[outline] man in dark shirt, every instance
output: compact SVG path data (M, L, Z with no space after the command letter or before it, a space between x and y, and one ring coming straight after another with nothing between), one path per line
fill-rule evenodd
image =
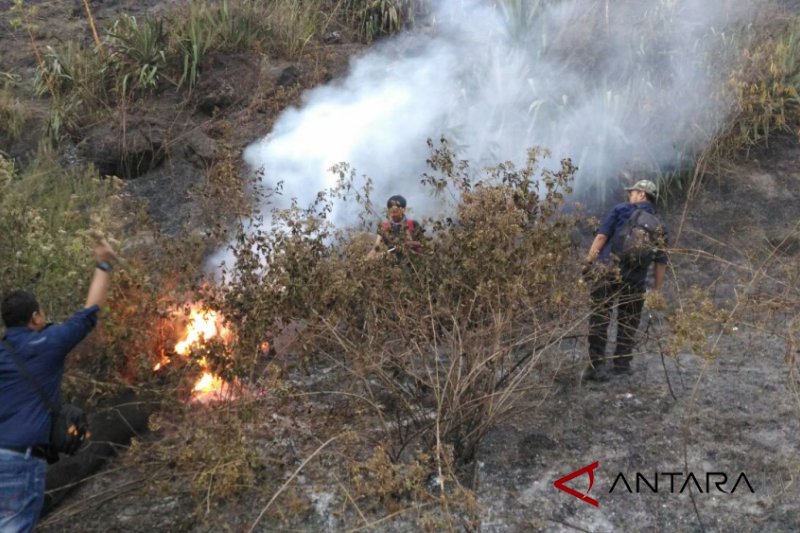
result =
M606 347L613 310L617 310L617 340L615 354L613 358L613 369L615 373L626 374L631 372L631 355L643 305L649 263L625 263L612 253L612 240L617 233L623 230L631 217L638 209L655 215L654 203L657 195L657 186L649 180L641 180L628 189L628 202L616 205L605 217L597 233L584 262L584 274L593 273L595 278L592 288L592 312L590 318L589 353L591 362L584 374L584 379L603 381L609 377L606 361ZM665 279L667 256L664 250L666 243L664 227L658 229L661 237L651 261L655 264L653 289L659 292Z
M51 415L39 394L20 371L4 344L0 343L0 531L32 531L43 506L47 463L45 459L51 427ZM96 266L88 291L85 307L60 324L49 325L35 296L29 292L18 290L10 292L3 298L0 310L6 329L4 340L10 344L20 360L54 404L59 405L61 383L66 355L96 326L98 310L107 298L114 251L105 239L98 239L94 251Z
M416 221L409 219L405 216L406 202L405 197L398 195L394 195L389 198L387 202L388 219L382 222L378 229L378 236L366 259L373 260L385 255L390 254L399 260L405 252L420 254L422 246L421 241L424 232L421 226Z

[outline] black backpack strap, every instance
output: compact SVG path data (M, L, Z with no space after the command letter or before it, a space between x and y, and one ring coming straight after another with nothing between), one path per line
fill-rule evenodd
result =
M57 414L60 410L56 404L50 399L29 370L25 366L17 353L11 344L3 337L2 342L10 356L20 372L26 379L37 393L44 404L52 414Z
M631 215L629 221L630 219L630 224L634 227L638 225L638 221L644 211L644 209L637 207Z

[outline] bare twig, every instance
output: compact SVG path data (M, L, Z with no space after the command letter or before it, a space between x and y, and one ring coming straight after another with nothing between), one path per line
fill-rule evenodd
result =
M252 533L258 523L269 508L276 499L297 476L307 463L317 455L332 442L341 437L340 434L329 439L321 445L310 455L302 463L283 484L275 493L261 511L247 532Z
M93 16L89 5L87 0L82 0L85 8L92 32L96 47L101 55L104 56L105 54L103 47L98 34Z

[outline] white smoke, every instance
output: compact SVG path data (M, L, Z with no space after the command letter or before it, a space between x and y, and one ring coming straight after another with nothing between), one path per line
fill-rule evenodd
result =
M523 164L528 147L541 146L552 150L550 165L567 156L579 166L575 190L595 196L633 160L652 168L672 167L701 147L716 131L725 102L711 96L719 73L712 70L711 53L720 42L720 30L746 23L763 2L756 0L567 0L559 1L441 0L425 29L389 40L352 61L348 77L305 93L301 107L284 111L269 136L247 148L243 157L253 169L261 169L267 185L283 181L285 201L295 197L301 205L311 204L318 191L336 183L329 168L342 161L374 179L377 206L393 193L406 195L415 218L431 214L439 207L420 183L420 174L426 171L427 139L448 138L460 156L476 168L508 160ZM342 204L334 209L334 220L342 225L352 221L350 210ZM718 53L712 61L724 68Z

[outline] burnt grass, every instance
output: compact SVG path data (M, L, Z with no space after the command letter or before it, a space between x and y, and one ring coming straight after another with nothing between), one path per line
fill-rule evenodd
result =
M788 357L779 314L771 325L755 327L759 317L744 313L709 335L717 354L705 357L686 349L674 357L665 353L665 323L646 311L631 375L616 376L606 383L581 383L580 375L587 358L584 340L569 340L548 354L534 385L519 404L519 409L484 438L473 462L463 468L462 479L477 493L477 523L455 520L455 530L506 531L753 531L797 531L800 527L800 460L797 455L800 430L797 363ZM717 304L724 307L749 276L722 261L748 266L744 258L770 247L764 244L795 225L800 214L794 200L800 193L796 170L800 149L792 140L737 166L690 202L686 216L681 205L665 214L672 228L686 218L677 246L714 252L716 259L698 259L688 254L674 254L672 272L666 288L670 306L689 285L711 288ZM248 530L275 489L253 489L198 514L196 502L180 491L138 494L128 488L141 483L142 470L125 467L124 453L116 466L113 461L43 521L42 531L185 531ZM267 456L281 458L270 474L286 479L330 432L331 426L346 423L348 403L329 396L318 400L300 400L288 407L267 398L258 405L265 436L256 446ZM257 523L256 531L345 531L365 525L345 502L337 500L330 472L341 466L329 457L308 463L294 485L292 498L280 498L274 510ZM597 461L592 488L586 475L574 478L566 485L597 500L597 507L554 488L554 481ZM365 530L376 531L415 531L420 529L419 515L409 512ZM295 371L286 378L297 390L316 391L327 370L320 367L310 373ZM751 287L754 300L778 289L768 282ZM796 261L796 250L782 251L773 261ZM321 429L319 439L296 430L300 427ZM371 520L390 514L386 509L372 509ZM346 447L337 453L363 453ZM304 502L291 510L294 497Z
M618 376L606 383L581 383L580 372L586 361L585 341L569 341L547 355L541 373L513 416L486 435L464 477L478 496L477 524L456 521L455 530L498 531L800 531L800 399L797 362L788 354L783 332L793 310L764 327L759 317L743 313L715 333L717 355L707 358L685 349L674 357L664 354L665 323L646 317L631 376ZM175 115L175 94L156 95L143 104L139 119L156 116L169 125L157 142L169 147L156 168L148 168L127 182L167 233L191 222L195 206L189 193L214 155L207 140L230 142L236 151L268 131L281 107L296 102L292 95L345 72L348 57L362 48L355 42L319 46L309 59L295 63L274 59L263 69L249 55L211 58L204 74L205 82L192 104ZM800 145L789 138L711 178L684 211L684 201L676 198L666 210L671 229L682 228L675 247L712 252L716 259L676 253L666 291L671 304L690 286L712 288L716 303L727 306L760 264L755 258L773 254L769 265L797 262L796 224L800 218ZM125 451L80 486L40 523L40 531L247 531L275 490L250 490L201 510L176 481L173 491L138 493L149 472L125 463ZM263 440L253 447L271 458L262 476L285 480L320 443L313 435L315 426L342 424L340 404L310 401L288 407L268 398L256 404L264 423ZM291 487L296 509L283 497L255 529L261 531L342 531L365 525L350 507L331 498L337 490L325 467L312 461ZM85 35L81 2L37 2L52 33ZM28 76L35 67L22 34L9 31L4 21L0 38L0 69ZM597 461L590 496L598 501L597 508L553 487L556 480ZM137 14L165 8L173 2L97 2L95 14L100 24L122 9ZM243 81L230 104L209 114L204 107L217 89L214 81L234 77ZM411 512L367 529L374 531L414 531L421 528ZM767 281L748 286L754 299L782 291L780 284ZM3 149L23 160L35 144L31 136ZM314 377L299 370L287 377L297 389L314 389ZM589 490L587 475L567 483L580 493ZM619 482L609 491L621 472L632 490ZM723 472L728 481L721 486L714 483ZM657 490L636 481L638 473ZM732 487L743 472L748 482ZM374 510L373 520L390 513ZM0 2L3 11L12 3Z

